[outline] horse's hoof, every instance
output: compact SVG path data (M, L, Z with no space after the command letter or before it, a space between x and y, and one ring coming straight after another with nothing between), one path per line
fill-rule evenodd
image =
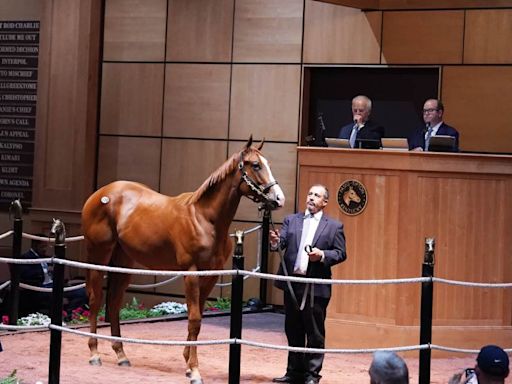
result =
M186 372L186 376L187 378L191 378L191 369L187 369Z
M102 364L100 357L97 356L95 357L90 358L89 363L90 365L97 366L101 366Z
M125 359L125 360L118 361L118 365L120 366L124 366L129 367L131 366L131 364L129 360Z
M190 384L204 384L203 380L201 379L192 379L190 382Z

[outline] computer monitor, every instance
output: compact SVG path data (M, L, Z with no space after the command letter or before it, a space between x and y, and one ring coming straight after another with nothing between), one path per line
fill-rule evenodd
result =
M350 148L350 143L348 139L332 138L325 138L326 143L328 147L341 148Z
M355 148L366 149L380 149L381 147L381 140L379 139L356 139Z
M408 139L406 138L383 138L381 139L382 147L384 150L398 150L407 151L409 150Z
M428 151L437 152L455 152L455 137L446 135L434 135L436 136L431 136L429 142Z

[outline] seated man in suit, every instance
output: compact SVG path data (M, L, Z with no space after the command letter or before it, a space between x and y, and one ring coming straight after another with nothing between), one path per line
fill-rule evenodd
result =
M370 117L372 106L372 101L366 96L360 95L353 98L352 103L353 122L350 123L342 127L338 136L340 138L345 139L349 139L352 148L357 147L357 143L356 140L361 139L369 139L380 140L384 135L384 128L371 120Z
M20 282L38 287L53 288L52 264L42 262L38 264L19 264L20 276ZM24 316L31 313L38 312L48 314L50 309L50 304L52 292L42 292L24 289L20 293L20 314ZM73 309L84 306L88 304L87 294L84 288L63 292L64 300L63 310L70 316ZM20 256L24 259L33 259L51 257L47 242L34 239L31 242L31 246L30 250ZM38 234L39 237L44 237L44 234Z
M440 99L429 99L425 101L423 109L423 120L425 124L425 128L423 130L419 130L410 140L411 149L416 150L423 150L428 151L430 138L437 135L445 135L455 137L455 142L452 151L457 153L459 150L459 134L456 129L444 123L443 118L444 110L444 106Z

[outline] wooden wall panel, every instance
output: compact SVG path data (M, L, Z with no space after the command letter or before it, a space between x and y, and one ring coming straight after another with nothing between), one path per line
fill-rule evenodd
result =
M489 8L512 7L512 1L508 0L427 0L429 1L421 0L379 0L380 5L380 9L448 9L481 8ZM339 0L342 2L345 0Z
M48 209L69 211L81 209L82 204L93 188L95 156L95 142L97 115L98 68L97 63L99 55L99 17L101 10L97 1L70 2L63 0L47 0L44 5L41 23L38 80L38 100L36 122L37 131L36 136L34 159L33 213L40 208L47 211L41 215L48 215Z
M194 191L201 186L204 180L221 165L222 165L227 158L226 150L227 144L221 141L201 140L183 140L163 139L161 166L161 192L168 195L176 195L185 192Z
M128 137L114 137L104 136L100 138L98 160L98 188L115 180L128 180L140 182L155 190L159 190L159 180L161 143L161 139Z
M512 127L510 123L510 111L512 107L512 90L509 85L512 81L512 68L507 66L451 66L443 69L442 78L442 97L445 103L445 111L446 121L456 127L460 133L460 145L462 150L470 151L512 153Z
M316 1L306 0L304 31L304 52L303 59L304 63L355 63L376 64L380 63L381 23L382 19L382 12L376 12L364 13L357 9L323 3Z
M300 88L300 76L301 68L297 65L234 65L232 77L230 124L230 139L246 140L252 134L259 139L264 137L268 140L297 142L298 134Z
M40 0L2 0L0 3L0 20L10 21L15 20L38 20L40 19L43 6L43 2Z
M165 60L165 41L167 0L106 0L105 9L104 46L103 56L104 60L159 61Z
M231 60L233 15L234 0L169 0L169 7L167 37L167 60L174 61L192 61L223 62Z
M161 134L164 72L164 64L137 63L103 63L100 129L100 133L133 135L156 136Z
M464 11L413 11L411 12L384 12L383 20L382 53L382 61L391 64L456 64L462 62Z
M166 77L163 131L165 136L197 138L216 138L225 139L228 135L229 95L231 70L231 65L211 64L167 64L166 69Z
M436 276L456 280L485 283L506 281L505 268L506 260L502 258L503 252L503 241L511 235L510 228L506 229L505 216L506 209L510 206L506 196L506 181L492 176L474 180L455 176L445 177L432 175L418 178L420 194L418 208L423 213L419 222L423 232L436 239ZM503 319L510 319L510 313L504 313L503 303L505 290L498 289L462 287L437 284L434 291L434 314L437 324L444 325L448 323L457 324L478 319L482 325L503 325Z
M265 143L262 152L265 157L269 162L274 178L277 180L285 195L286 200L284 208L273 212L272 216L274 222L282 222L285 216L295 212L296 192L296 167L297 157L295 144L275 143ZM239 206L235 219L243 221L245 220L261 222L262 218L259 215L258 206L247 198L243 198ZM228 148L230 154L240 150L243 146L243 143L237 142L230 142Z
M467 64L512 64L512 41L510 37L510 31L512 31L512 10L474 10L466 12L466 17L464 41L464 63Z
M234 44L233 49L233 62L285 62L300 63L301 57L302 33L303 0L268 0L264 1L244 0L237 0L235 10Z

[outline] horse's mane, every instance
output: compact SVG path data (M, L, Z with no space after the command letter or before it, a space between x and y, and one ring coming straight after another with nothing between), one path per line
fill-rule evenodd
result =
M221 181L237 167L240 160L240 152L235 153L228 159L216 170L211 174L195 192L190 193L185 197L184 202L186 204L193 204L197 202L207 191Z

